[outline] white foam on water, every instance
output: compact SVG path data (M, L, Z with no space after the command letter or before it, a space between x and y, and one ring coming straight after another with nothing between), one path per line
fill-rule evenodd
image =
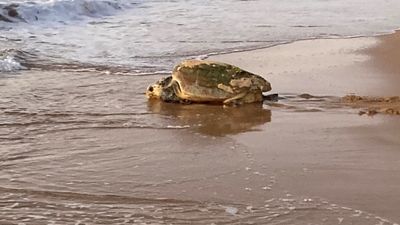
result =
M16 61L14 57L10 56L7 56L3 58L0 58L0 72L10 72L19 70L26 69L25 67L21 65L18 61Z
M55 22L68 23L68 21L76 21L84 19L85 17L94 18L115 15L117 12L129 7L135 3L133 1L113 0L48 0L46 1L34 1L12 4L11 3L5 4L0 2L0 14L4 17L13 22L24 22L28 23L47 22ZM7 14L10 8L14 9L18 12L18 16L11 17Z
M225 210L225 212L232 215L236 215L237 214L239 210L237 208L228 206L224 206Z
M182 125L184 126L175 125L177 126L173 125L167 125L167 127L165 128L170 129L183 129L190 128L190 126L188 125Z

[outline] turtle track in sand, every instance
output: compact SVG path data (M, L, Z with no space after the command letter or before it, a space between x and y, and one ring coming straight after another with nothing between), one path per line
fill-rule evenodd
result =
M339 109L345 107L350 107L358 110L359 115L364 115L372 116L377 114L400 115L400 96L383 97L377 96L369 96L347 95L342 97L328 96L316 96L308 94L282 94L280 97L280 101L276 102L268 102L267 105L280 108L292 110L299 112L317 112L324 111L327 109Z
M370 115L374 115L378 113L381 113L393 115L400 115L400 96L384 97L359 96L355 95L348 95L341 98L341 102L349 106L362 109L359 112L360 115L365 114Z

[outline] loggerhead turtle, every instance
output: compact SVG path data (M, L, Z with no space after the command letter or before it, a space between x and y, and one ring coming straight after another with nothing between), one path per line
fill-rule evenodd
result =
M235 66L223 63L217 62L198 60L185 60L173 68L172 76L165 77L147 88L146 94L149 99L160 99L167 102L196 103L212 103L228 105L231 104L240 104L247 103L262 102L264 98L262 92L266 92L271 90L270 83L261 77L241 69Z

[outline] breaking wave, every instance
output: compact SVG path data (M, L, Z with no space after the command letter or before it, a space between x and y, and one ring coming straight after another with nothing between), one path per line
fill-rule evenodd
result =
M111 64L110 63L106 64L87 63L63 59L58 58L50 55L42 55L16 49L7 49L1 50L0 48L0 73L5 72L14 72L20 70L24 70L37 69L49 71L68 71L91 72L100 72L104 74L108 74L130 76L156 76L168 74L170 71L163 68L153 67L150 66L146 67L136 67Z
M21 64L22 59L21 56L23 53L19 51L12 49L8 49L6 50L0 51L0 72L9 72L25 69L27 68Z
M72 20L79 20L86 17L90 17L94 18L113 15L122 10L136 4L135 2L118 0L48 0L44 1L32 1L20 3L2 3L0 0L0 22L21 22L32 23L40 21L65 23Z
M12 57L11 56L7 56L3 59L0 59L0 72L9 72L24 69L24 67L17 61Z

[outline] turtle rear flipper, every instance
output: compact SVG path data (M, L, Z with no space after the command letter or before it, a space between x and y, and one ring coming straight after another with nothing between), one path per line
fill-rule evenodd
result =
M229 105L232 104L236 105L241 103L240 99L241 99L247 95L247 92L242 92L230 98L223 101L224 106L225 105Z
M263 95L263 100L266 101L278 102L279 98L278 94L271 94L269 95Z

